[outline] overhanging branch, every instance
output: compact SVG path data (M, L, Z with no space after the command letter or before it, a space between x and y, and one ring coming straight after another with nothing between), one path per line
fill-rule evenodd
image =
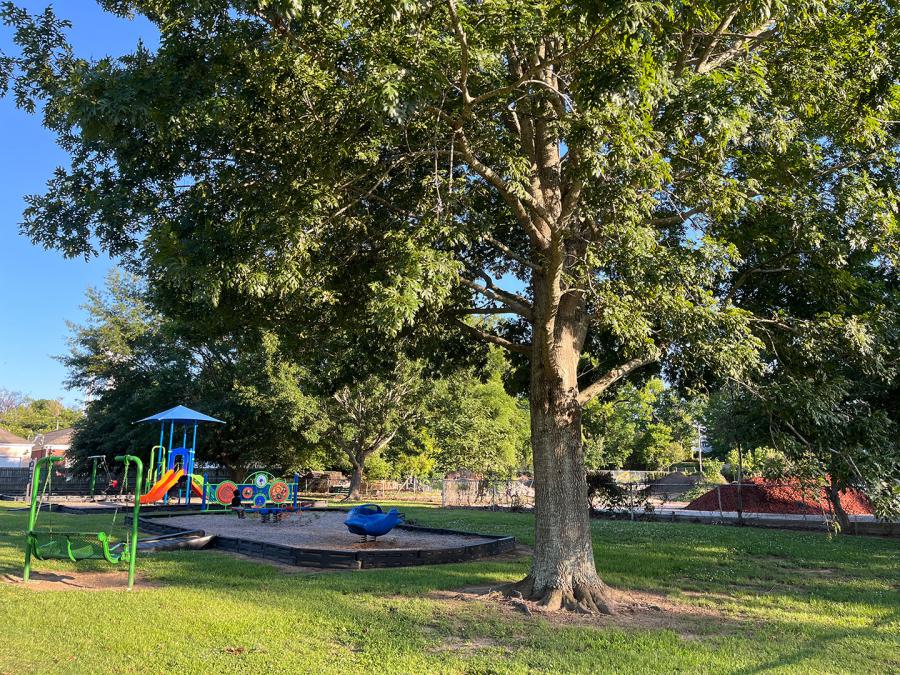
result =
M517 314L531 321L533 314L531 308L526 299L495 287L489 276L484 273L476 272L480 277L486 281L484 285L479 284L473 280L465 277L460 277L460 283L493 301L499 302L508 308L512 312Z
M471 307L460 310L462 314L469 315L508 315L514 313L505 307Z
M541 265L533 262L524 257L517 254L501 242L491 237L485 237L484 241L492 245L512 260L539 273L543 273L543 269Z
M640 368L656 361L657 357L642 357L635 358L609 371L596 380L589 386L581 390L577 398L579 404L584 405L592 399L602 393L619 380Z
M455 323L483 341L503 347L509 351L525 355L530 356L532 348L530 344L524 343L516 343L494 334L480 329L465 322L457 319Z

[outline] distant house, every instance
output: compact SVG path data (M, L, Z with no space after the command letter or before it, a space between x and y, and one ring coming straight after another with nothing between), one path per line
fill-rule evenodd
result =
M49 455L56 456L65 456L71 446L72 439L74 432L74 428L67 428L42 434L38 434L35 438L30 453L31 459L38 459Z
M31 458L32 444L26 439L19 437L4 429L0 428L0 467L9 468L27 467Z

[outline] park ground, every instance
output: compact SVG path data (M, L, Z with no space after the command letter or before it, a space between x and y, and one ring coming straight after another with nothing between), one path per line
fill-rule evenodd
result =
M139 557L137 589L123 592L124 572L101 563L36 562L44 580L27 588L13 580L21 571L26 513L0 504L0 614L3 618L0 673L57 672L249 672L258 673L451 672L711 672L900 673L900 544L897 540L683 524L594 521L594 549L603 576L624 606L617 618L542 614L486 594L485 590L525 574L528 555L452 565L354 572L307 572L211 551L163 553ZM533 542L531 515L404 506L409 520L419 524L514 536L526 546ZM69 516L65 528L109 529L109 516ZM94 586L113 585L114 590L84 590L66 585L89 579Z

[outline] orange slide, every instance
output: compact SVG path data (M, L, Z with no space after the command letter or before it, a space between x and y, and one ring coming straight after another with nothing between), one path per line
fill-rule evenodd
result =
M192 478L190 482L191 486L191 492L194 496L198 497L202 497L203 493L201 488L202 484L196 478Z
M166 494L178 481L185 474L181 468L174 470L169 470L165 472L157 483L155 483L148 493L140 497L140 503L143 505L161 501Z

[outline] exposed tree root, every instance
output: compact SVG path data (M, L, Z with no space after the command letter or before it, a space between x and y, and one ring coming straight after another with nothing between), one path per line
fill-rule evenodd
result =
M570 611L583 613L612 615L616 613L615 605L607 589L599 579L592 583L576 583L571 590L551 587L536 590L533 578L529 575L520 581L504 586L500 590L504 595L534 601L540 607L546 611L553 612L563 609Z

